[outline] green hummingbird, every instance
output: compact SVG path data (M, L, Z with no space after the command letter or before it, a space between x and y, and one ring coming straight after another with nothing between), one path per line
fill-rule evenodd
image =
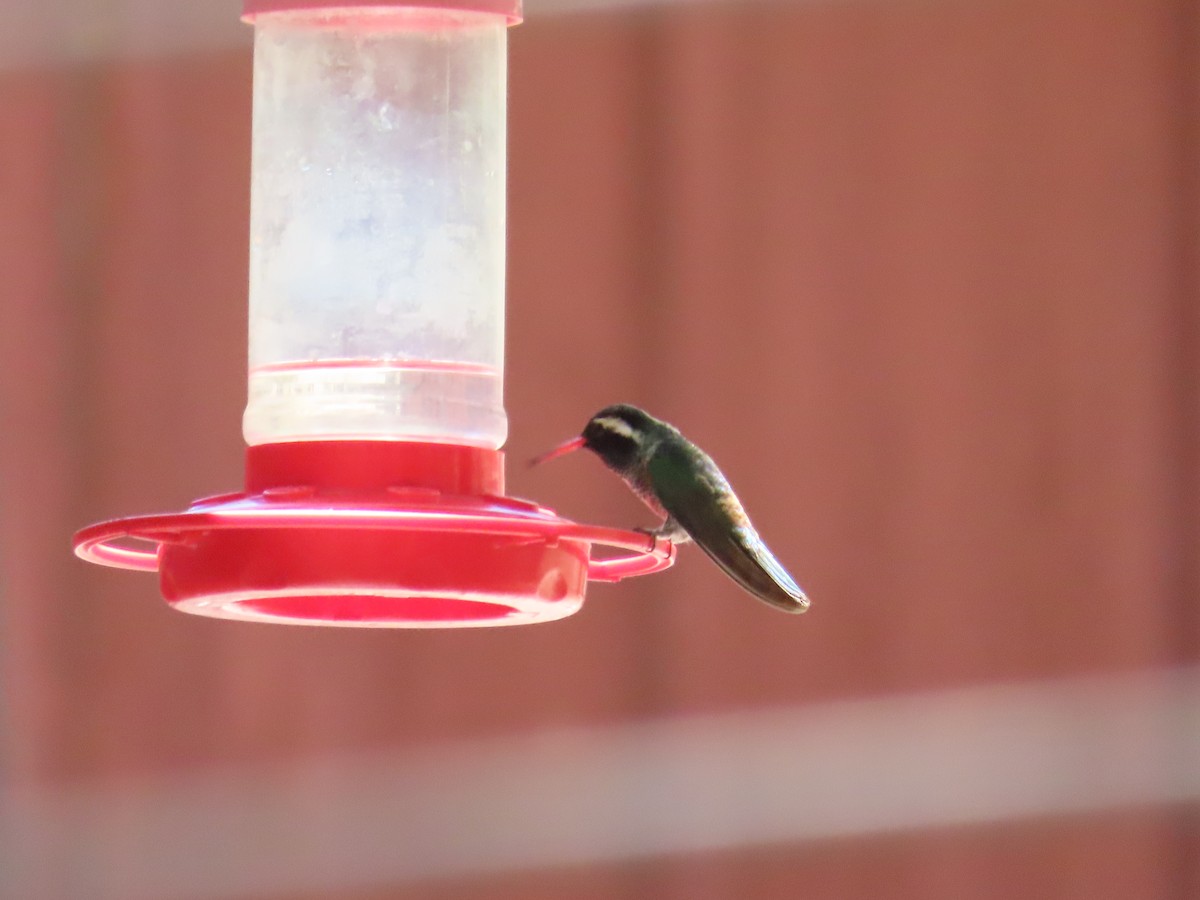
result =
M629 404L616 404L600 410L588 422L580 435L533 459L534 465L584 447L594 452L606 466L619 475L656 514L665 517L661 525L648 534L675 542L693 541L740 586L759 599L788 613L803 613L809 606L808 598L761 539L728 482L712 459L671 425Z

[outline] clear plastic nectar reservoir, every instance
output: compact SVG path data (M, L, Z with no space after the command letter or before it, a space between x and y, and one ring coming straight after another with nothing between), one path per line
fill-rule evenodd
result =
M262 12L255 17L253 152L252 159L248 402L243 434L250 445L307 440L407 440L500 448L508 430L503 406L506 16L445 8L359 8Z

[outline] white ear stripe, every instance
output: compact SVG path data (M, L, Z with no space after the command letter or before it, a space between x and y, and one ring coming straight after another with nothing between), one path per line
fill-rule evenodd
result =
M626 422L620 418L612 417L606 417L595 420L597 424L609 431L640 444L641 442L641 434L637 432Z

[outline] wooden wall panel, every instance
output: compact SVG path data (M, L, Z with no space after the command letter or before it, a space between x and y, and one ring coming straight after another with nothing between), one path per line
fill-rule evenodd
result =
M52 72L7 73L0 78L0 103L11 125L0 129L0 271L4 271L0 347L5 373L0 383L0 488L0 642L5 690L0 715L6 734L3 756L7 779L32 777L53 749L64 725L66 695L74 687L63 659L62 634L66 618L56 602L72 584L64 570L61 539L73 512L71 498L75 483L71 446L73 432L70 411L76 404L69 358L71 311L62 300L63 283L69 279L59 248L60 231L70 227L54 216L65 149L61 140L67 80Z
M1172 655L1170 513L1177 461L1170 446L1174 396L1161 351L1176 326L1172 207L1178 176L1172 153L1174 109L1163 95L1170 22L1151 4L1115 2L1091 7L1018 3L871 7L820 17L808 11L694 14L671 33L666 47L670 173L664 184L673 227L665 242L670 327L662 334L664 405L722 460L767 535L810 587L815 605L804 623L781 622L736 607L734 593L685 560L688 599L704 603L701 627L680 598L671 629L681 703L750 702L1154 663ZM755 646L756 666L714 671L697 665L736 646Z

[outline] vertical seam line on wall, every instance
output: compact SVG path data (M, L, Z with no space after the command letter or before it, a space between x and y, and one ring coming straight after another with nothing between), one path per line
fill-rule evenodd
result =
M1173 140L1175 151L1173 223L1175 250L1175 276L1171 319L1174 335L1170 365L1174 397L1172 451L1175 473L1174 510L1173 597L1176 643L1170 649L1177 662L1193 662L1200 657L1200 549L1200 382L1197 369L1200 364L1200 315L1197 310L1200 291L1200 160L1200 21L1195 0L1176 0L1167 24L1175 40L1169 44L1170 64L1167 77L1175 82ZM1179 807L1176 832L1177 884L1181 900L1200 896L1200 864L1194 846L1200 833L1200 805L1192 803ZM1187 754L1187 735L1180 733L1175 745L1181 754Z

